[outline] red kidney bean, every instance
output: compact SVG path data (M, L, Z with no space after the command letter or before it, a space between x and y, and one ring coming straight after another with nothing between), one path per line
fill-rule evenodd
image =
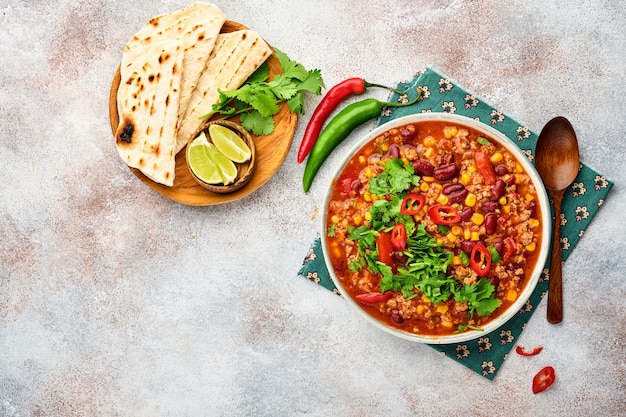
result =
M504 194L505 190L505 185L506 185L504 181L500 179L498 179L495 183L492 189L490 198L492 201L496 201L500 199Z
M387 152L387 156L393 157L394 158L398 158L400 155L400 148L398 144L394 143L392 143L389 147L388 151Z
M515 184L515 174L512 174L506 181L506 185L511 185Z
M493 245L497 252L501 255L502 253L503 248L503 244L501 240L498 240L494 242Z
M466 221L470 220L470 219L473 214L473 209L470 208L470 207L466 207L461 211L460 216L462 221Z
M495 212L499 207L500 206L498 202L494 201L489 201L482 204L482 209L487 212Z
M408 260L408 256L396 251L393 251L392 254L392 258L396 264L403 265L405 265L406 264Z
M414 170L415 174L422 176L433 176L435 167L429 162L425 160L413 160L412 163Z
M454 155L452 154L445 154L442 159L442 164L445 165L449 164L454 162Z
M494 276L495 277L491 277L490 280L491 284L497 289L499 285L500 281L500 279L499 278Z
M454 163L450 163L439 166L435 169L433 173L434 178L440 181L445 181L449 180L453 178L457 175L459 171L459 167Z
M470 191L465 188L461 188L461 189L451 192L448 197L449 197L449 202L452 203L459 203L465 200Z
M531 201L529 205L530 214L531 218L537 218L537 206L535 201Z
M449 195L454 192L457 191L461 190L465 188L462 183L449 183L445 185L442 188L441 192L445 195Z
M508 171L507 167L503 164L498 164L494 169L494 171L497 175L502 176L503 176L508 173Z
M417 134L417 130L413 127L411 126L410 128L408 127L403 128L400 133L403 139L406 140L411 140L415 138Z
M359 192L361 189L363 185L360 181L359 179L356 179L352 181L351 185L351 189L357 192Z
M497 224L497 214L493 213L488 213L485 217L484 222L485 230L486 234L490 235L495 233L496 232Z
M475 245L475 242L469 240L465 240L461 242L460 246L462 251L466 253L466 254L470 254Z
M399 324L403 323L404 319L400 314L398 310L396 309L395 309L391 311L390 315L390 319L396 323Z

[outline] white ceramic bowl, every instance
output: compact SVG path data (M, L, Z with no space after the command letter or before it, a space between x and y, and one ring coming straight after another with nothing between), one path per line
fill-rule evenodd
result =
M548 197L544 186L536 170L533 165L517 145L500 132L489 126L468 117L446 113L422 113L400 117L378 127L359 140L342 161L331 181L328 192L324 201L324 212L321 219L322 223L322 248L327 268L334 283L347 301L359 314L377 327L396 336L417 342L433 344L442 344L457 343L477 338L497 329L514 316L524 305L534 290L538 282L547 258L550 246L552 220ZM514 155L523 166L530 177L537 191L542 219L542 238L537 263L529 278L525 287L514 303L505 311L482 327L482 330L469 330L465 332L446 336L423 336L402 331L387 325L368 314L360 305L347 294L336 274L328 256L328 249L325 237L329 202L333 185L349 160L364 145L389 129L425 120L434 121L448 121L459 126L464 125L474 129L497 141Z

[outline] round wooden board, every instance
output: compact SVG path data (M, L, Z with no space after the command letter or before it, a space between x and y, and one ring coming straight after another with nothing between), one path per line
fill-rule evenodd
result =
M262 136L252 136L255 142L257 162L256 172L250 182L244 187L239 190L229 194L223 194L215 193L205 189L196 182L189 170L186 163L186 153L184 149L177 154L174 185L170 187L154 182L138 170L134 168L129 168L140 180L158 193L174 201L191 206L205 206L221 204L241 199L264 185L278 170L282 165L290 149L295 131L297 120L297 115L291 112L287 105L282 103L280 112L274 116L275 128L273 134ZM114 136L119 123L119 118L117 106L117 93L121 79L119 66L112 82L109 99L109 112L111 128ZM283 72L278 58L273 54L266 61L270 69L270 77ZM226 21L220 32L225 33L247 29L244 25L230 21Z

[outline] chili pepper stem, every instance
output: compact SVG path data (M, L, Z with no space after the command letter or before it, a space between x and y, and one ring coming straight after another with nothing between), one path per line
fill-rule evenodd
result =
M372 83L365 81L365 87L374 87L383 88L391 91L394 92L399 95L403 95L406 93L398 89L384 85L376 83Z

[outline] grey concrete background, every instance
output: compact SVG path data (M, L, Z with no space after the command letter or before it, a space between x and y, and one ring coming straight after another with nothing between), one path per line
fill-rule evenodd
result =
M432 65L505 112L538 131L553 115L567 115L579 134L582 160L616 182L611 194L564 267L565 322L556 326L545 321L545 299L519 341L526 346L544 345L544 352L531 360L511 354L494 381L489 381L431 349L386 335L356 316L340 298L296 275L302 260L319 230L319 212L327 182L346 144L328 160L308 195L301 191L302 166L295 163L297 146L319 97L306 98L307 115L300 118L291 152L278 173L262 188L240 202L204 208L186 207L159 196L133 176L117 155L109 126L107 105L110 85L125 43L151 16L187 6L187 1L29 1L7 0L0 5L0 307L0 416L294 416L465 415L478 416L623 416L626 385L626 309L624 193L626 140L626 14L623 2L595 0L432 1L215 1L229 18L255 29L269 42L309 68L320 68L328 87L352 75L388 85L411 77L418 69ZM534 396L529 388L534 374L548 363L557 369L558 380L550 390ZM356 135L372 129L372 124L361 127Z

